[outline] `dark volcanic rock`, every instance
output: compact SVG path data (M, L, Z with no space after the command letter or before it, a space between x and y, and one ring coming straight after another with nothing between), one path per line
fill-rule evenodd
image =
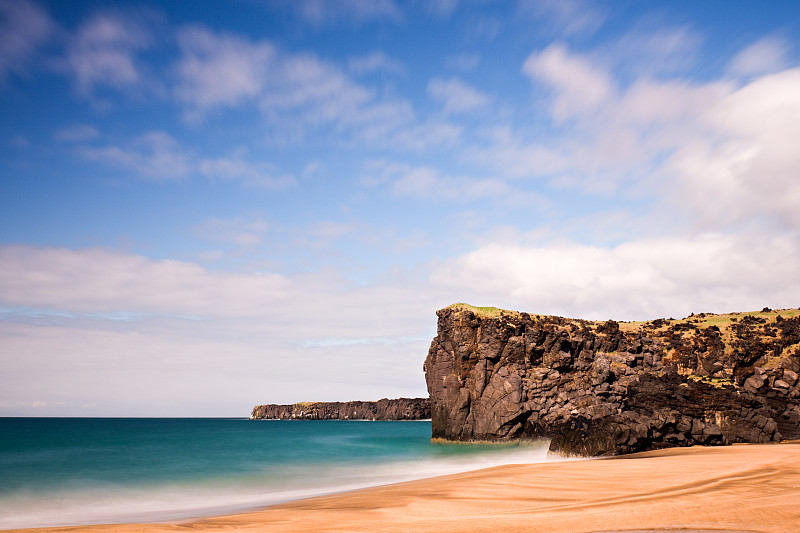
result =
M471 307L459 304L438 311L438 332L431 345L424 367L431 403L433 437L459 441L551 437L551 450L580 455L612 455L677 446L728 444L738 442L769 442L800 438L800 315L785 319L779 315L737 317L704 314L681 321L661 319L641 324L602 323Z
M398 399L383 399L376 401L326 402L304 402L286 405L277 405L273 404L254 406L250 419L271 419L354 420L422 420L431 418L429 399L425 398L400 398Z

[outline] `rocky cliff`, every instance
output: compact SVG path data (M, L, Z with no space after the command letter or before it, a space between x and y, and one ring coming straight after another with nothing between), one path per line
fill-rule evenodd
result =
M433 436L451 440L498 440L545 437L551 438L551 450L578 455L612 455L676 446L728 444L739 442L770 442L800 438L800 311L792 310L723 315L699 314L681 320L663 319L640 323L595 322L455 304L438 312L438 332L432 343L424 366L431 403Z
M259 405L254 407L250 419L275 419L350 420L419 420L431 418L430 404L427 398L400 398L398 399L383 399L376 401L326 402L304 402L286 405Z

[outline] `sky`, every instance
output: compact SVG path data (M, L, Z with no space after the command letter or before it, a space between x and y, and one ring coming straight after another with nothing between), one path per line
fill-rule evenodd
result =
M800 7L797 1L534 1L248 0L179 2L0 0L0 416L248 416L254 404L426 396L422 365L436 330L436 310L456 302L587 319L645 320L701 313L794 308L800 304Z

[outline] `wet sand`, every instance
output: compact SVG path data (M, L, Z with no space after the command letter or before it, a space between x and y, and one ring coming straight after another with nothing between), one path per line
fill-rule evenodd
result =
M637 454L615 458L522 465L511 465L297 501L248 513L165 524L132 524L49 528L45 531L94 532L258 531L283 532L337 531L360 532L493 532L525 531L582 532L676 530L681 531L743 531L776 532L800 531L800 442L771 445L741 445L725 447L695 447Z

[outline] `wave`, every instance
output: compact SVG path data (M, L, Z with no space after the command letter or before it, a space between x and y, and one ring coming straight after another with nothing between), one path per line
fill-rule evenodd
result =
M547 442L516 446L447 444L435 445L437 455L421 458L365 463L291 465L281 469L266 469L243 476L178 483L140 484L135 486L74 484L57 490L39 489L24 489L0 496L0 525L1 529L130 522L160 522L241 512L304 498L509 464L537 463L563 459L547 455Z

